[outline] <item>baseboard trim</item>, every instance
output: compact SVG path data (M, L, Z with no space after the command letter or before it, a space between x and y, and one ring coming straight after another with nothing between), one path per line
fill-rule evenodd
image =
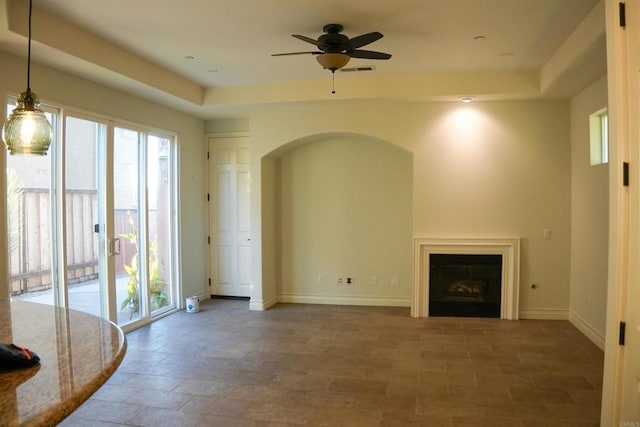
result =
M569 316L569 320L571 324L572 324L591 341L602 350L604 351L605 347L605 337L601 334L593 327L581 317L574 312L575 311L570 311Z
M519 312L519 319L542 320L569 320L569 310L567 309L535 308L537 309L521 309Z
M199 302L200 302L211 299L211 295L207 292L205 292L197 294ZM185 300L185 309L186 307L186 298Z
M221 295L211 294L211 299L217 299L236 300L240 300L249 301L251 297L239 296L235 296Z
M339 296L304 295L284 293L279 296L279 302L288 303L322 304L337 305L379 306L400 307L411 307L411 298L377 297Z
M249 303L249 310L256 311L265 311L276 304L280 301L279 296L275 295L267 299L259 301L254 301L252 298Z

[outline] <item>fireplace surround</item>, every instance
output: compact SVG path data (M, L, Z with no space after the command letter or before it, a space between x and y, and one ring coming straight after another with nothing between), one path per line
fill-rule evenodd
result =
M518 316L518 306L520 240L515 238L414 238L414 267L413 290L411 313L412 317L429 317L429 301L431 258L440 256L455 255L481 256L486 255L500 256L501 260L500 275L500 290L498 315L486 316L517 320ZM473 280L464 278L459 283L451 282L452 292L448 299L452 300L466 298L472 299L474 294L487 294L486 285ZM495 272L489 275L495 277Z

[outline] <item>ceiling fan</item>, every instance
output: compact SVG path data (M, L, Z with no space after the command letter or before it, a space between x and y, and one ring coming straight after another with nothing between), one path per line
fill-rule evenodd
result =
M292 36L298 39L314 45L320 50L313 51L295 52L274 54L271 56L279 56L309 54L316 55L316 58L323 68L328 69L333 73L347 64L351 58L358 58L380 60L388 60L393 55L386 53L373 51L360 49L360 48L376 41L384 36L379 32L370 32L350 39L346 35L342 34L343 28L342 24L328 24L323 27L324 34L319 36L317 40L302 35L294 34Z

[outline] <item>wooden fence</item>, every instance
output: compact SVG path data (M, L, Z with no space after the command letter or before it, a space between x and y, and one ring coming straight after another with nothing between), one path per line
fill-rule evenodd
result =
M50 197L48 189L22 189L20 200L13 210L15 217L10 218L9 235L10 244L9 269L10 290L12 295L50 289L52 277L51 270L53 244L51 240ZM67 259L67 279L70 284L98 279L98 268L99 244L98 235L94 230L94 225L98 223L97 194L95 190L67 190L66 195L66 210L65 214L66 228L65 242ZM124 274L124 264L129 265L137 250L134 244L121 236L120 241L120 255L116 256L116 274ZM136 217L136 211L116 210L114 214L115 236L134 232L128 218L130 213ZM155 212L150 212L151 228L155 223Z

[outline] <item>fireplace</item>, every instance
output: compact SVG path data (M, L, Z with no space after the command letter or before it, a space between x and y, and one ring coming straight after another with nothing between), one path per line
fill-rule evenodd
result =
M504 319L518 319L519 293L520 239L516 238L467 238L414 238L414 273L411 315L415 317L441 316L446 315L492 317L498 317Z
M429 316L500 317L502 255L486 254L430 254L429 259L430 272L429 277Z

